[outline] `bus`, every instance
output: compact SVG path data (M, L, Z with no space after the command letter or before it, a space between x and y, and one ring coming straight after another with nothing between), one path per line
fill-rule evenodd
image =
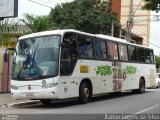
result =
M53 100L60 100L64 99L77 98L80 103L87 103L93 96L108 94L106 93L119 92L129 90L135 93L144 93L146 88L151 87L155 85L156 77L156 72L153 49L148 48L141 45L134 44L118 38L111 37L106 35L98 34L91 34L75 30L69 29L63 30L56 30L40 32L27 35L20 37L17 43L16 48L10 48L6 49L5 57L5 61L7 61L7 55L9 50L14 50L13 60L12 64L11 73L11 93L14 99L29 99L40 100L44 104L49 104Z

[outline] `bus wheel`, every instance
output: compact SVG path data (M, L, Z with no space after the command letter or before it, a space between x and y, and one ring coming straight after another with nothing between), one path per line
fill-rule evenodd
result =
M88 84L86 82L82 82L80 86L79 93L79 102L83 104L87 103L89 101L90 95L90 90Z
M47 105L51 103L52 100L48 99L41 99L40 101L43 105Z
M160 88L160 83L158 82L157 88Z
M141 78L140 80L138 92L139 94L143 94L145 91L145 83L144 79Z

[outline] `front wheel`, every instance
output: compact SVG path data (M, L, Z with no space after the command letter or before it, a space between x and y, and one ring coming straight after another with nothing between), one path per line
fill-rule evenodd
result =
M48 99L41 99L40 102L44 105L49 105L50 104L52 100Z
M79 102L83 104L87 103L89 101L90 95L90 90L88 84L86 82L82 82L80 86L79 93Z

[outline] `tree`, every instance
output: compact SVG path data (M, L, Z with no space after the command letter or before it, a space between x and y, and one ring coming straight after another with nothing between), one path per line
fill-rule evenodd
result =
M157 13L160 9L160 0L144 0L145 4L142 8L148 10L157 11Z
M156 68L160 68L160 56L155 56L156 66Z
M9 46L16 44L12 41L11 40L11 39L13 36L11 33L16 30L18 25L19 25L19 21L16 19L7 18L5 19L0 21L0 45L2 46L6 46L11 45Z
M48 16L38 16L30 15L26 13L25 15L24 13L24 19L20 20L26 24L24 25L27 25L29 29L30 29L32 33L37 32L48 30L54 29L54 24L51 24L49 21L49 20Z
M56 25L54 26L58 29L75 29L95 34L103 33L104 34L110 34L111 32L111 26L112 20L117 24L119 25L119 23L116 18L116 15L112 12L111 3L110 1L105 1L101 2L101 0L76 0L68 3L64 3L60 5L58 5L53 9L51 10L50 15L50 21ZM118 30L120 28L116 27L117 30L115 30L116 32L117 37L118 35Z

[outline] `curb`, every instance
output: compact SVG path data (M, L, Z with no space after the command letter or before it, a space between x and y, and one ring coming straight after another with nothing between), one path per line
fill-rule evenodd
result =
M39 103L39 100L35 100L37 101L31 101L21 102L17 103L7 104L2 105L2 108L6 108L19 107L23 106L36 104Z

